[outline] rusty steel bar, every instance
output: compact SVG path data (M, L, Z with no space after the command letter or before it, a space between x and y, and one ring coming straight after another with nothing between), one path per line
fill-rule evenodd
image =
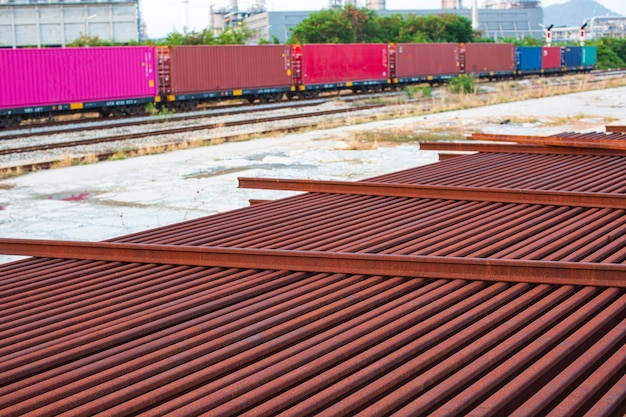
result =
M439 151L438 156L439 161L443 161L467 155L467 153L444 153L440 152Z
M67 242L38 240L0 239L0 253L17 255L96 260L104 260L177 265L256 269L301 271L411 277L542 283L569 285L578 285L626 287L626 265L489 259L469 259L449 257L386 255L363 253L336 253L205 247L185 247L165 245L125 244L102 242Z
M472 140L512 142L529 145L545 145L576 148L587 148L619 150L622 151L626 150L626 142L621 134L595 134L595 136L578 134L563 134L552 136L535 136L490 134L480 133L475 133L470 136Z
M483 201L507 203L553 205L626 209L626 195L611 193L593 193L518 189L498 188L416 185L363 182L301 180L289 179L250 178L239 177L239 188L283 190L325 193L351 194L396 197L439 199L446 199L464 201Z
M486 153L515 153L538 154L554 154L577 155L616 156L626 156L626 151L613 150L609 149L591 149L558 147L552 146L531 145L509 144L496 144L465 142L448 142L444 141L438 142L426 141L428 142L419 142L420 150L431 151L481 152Z
M265 203L273 200L255 199L249 199L249 202L250 206L253 206Z
M606 126L606 132L613 133L626 133L626 126L620 125L615 125L613 126Z

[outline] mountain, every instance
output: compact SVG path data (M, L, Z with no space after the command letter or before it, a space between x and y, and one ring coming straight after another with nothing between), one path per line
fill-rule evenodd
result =
M564 26L581 26L584 20L588 18L600 16L620 16L620 15L606 8L594 0L571 0L565 3L544 7L544 17L543 21L546 26L553 24L555 27Z

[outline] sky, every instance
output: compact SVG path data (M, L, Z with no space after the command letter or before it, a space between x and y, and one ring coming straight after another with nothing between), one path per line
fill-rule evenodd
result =
M199 31L208 26L210 5L213 4L217 8L228 7L229 0L140 0L142 16L147 26L148 37L155 38L163 37L173 31L182 32L188 21L188 30L194 30ZM308 10L319 10L328 6L329 0L309 0L305 1L283 0L266 0L266 6L271 11ZM387 10L400 9L437 9L441 7L441 0L386 0L386 6ZM626 0L594 0L609 9L626 17ZM256 2L252 0L238 0L239 10L244 10ZM542 3L544 7L556 4L566 3L568 0L543 0ZM366 0L358 0L359 6L366 6ZM188 6L188 19L186 19L185 2ZM471 0L465 0L462 4L467 5L471 4ZM485 0L478 0L479 8Z

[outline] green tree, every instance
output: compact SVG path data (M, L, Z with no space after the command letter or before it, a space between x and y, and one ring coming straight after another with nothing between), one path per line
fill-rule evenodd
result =
M398 15L379 17L374 11L364 8L359 9L351 6L336 10L324 10L312 14L293 29L289 43L357 43L366 42L370 43L381 42L389 43L424 42L472 42L476 38L469 19L453 14L419 16L411 15L406 16Z
M241 25L233 28L227 28L217 36L214 36L210 30L205 29L200 32L193 31L187 34L183 34L176 32L172 32L168 34L164 42L159 44L172 46L181 45L214 45L243 44L253 36L253 32L244 25Z
M351 22L342 18L340 10L325 9L319 12L312 13L294 28L288 42L289 43L353 43L355 39L354 33Z
M354 42L359 43L363 43L367 42L372 43L380 42L380 26L378 21L378 17L375 11L365 8L359 8L349 5L342 9L340 13L340 18L349 21L352 29Z
M98 37L93 37L82 35L82 36L67 45L67 46L72 47L78 47L101 46L108 46L123 45L125 44L117 43L107 40L102 40Z

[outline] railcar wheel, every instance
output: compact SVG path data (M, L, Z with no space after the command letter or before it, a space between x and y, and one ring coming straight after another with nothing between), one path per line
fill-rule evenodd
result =
M111 109L111 112L114 117L121 117L125 115L126 114L124 106L118 106Z
M101 108L99 111L99 113L100 117L105 118L109 117L111 114L111 109L109 108Z
M142 114L143 110L140 106L129 106L128 109L128 114L132 116L136 116Z

